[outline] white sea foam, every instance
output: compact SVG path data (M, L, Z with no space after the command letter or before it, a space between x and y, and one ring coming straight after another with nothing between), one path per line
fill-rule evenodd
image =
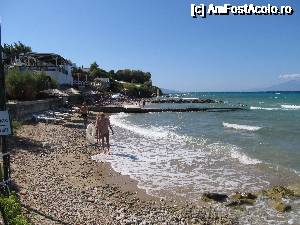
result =
M176 138L178 138L178 135L165 127L156 127L152 126L147 128L141 127L133 124L127 123L125 123L124 119L129 115L124 113L121 113L113 115L110 117L111 123L119 127L130 131L143 136L157 139Z
M270 111L277 110L281 110L281 108L275 108L261 107L257 107L251 106L250 109L253 110L266 110Z
M115 148L127 154L136 155L139 160L127 162L122 159L115 163L116 157L108 157L101 160L106 160L112 162L112 166L117 170L128 175L132 176L138 180L146 179L144 176L151 174L160 177L159 179L164 179L171 176L171 179L187 177L179 183L186 185L191 182L188 177L198 177L197 179L201 180L202 187L207 190L211 188L209 184L213 182L206 173L212 173L211 176L215 177L219 177L221 189L225 187L229 189L236 187L236 183L232 184L222 178L225 168L228 167L229 173L233 177L242 171L234 171L234 169L229 169L231 167L230 162L236 166L236 159L242 164L251 165L260 163L260 161L252 158L243 153L240 149L233 145L222 143L209 143L205 138L194 138L178 134L174 132L172 127L145 127L134 124L128 121L126 113L111 115L111 123L124 131L117 135L120 139L118 144L124 146L124 148ZM181 171L182 168L189 168L191 167L195 168L187 175L187 171ZM246 179L254 179L250 176L243 174L243 178L246 186ZM158 185L166 186L157 181ZM216 169L224 167L222 171ZM99 156L98 161L104 158ZM142 165L133 165L140 163ZM168 186L173 184L168 183ZM243 171L246 173L249 171ZM203 168L206 172L204 173Z
M111 123L114 125L127 130L135 133L139 135L153 139L160 140L164 139L167 142L163 144L169 145L175 142L175 145L179 143L182 144L188 141L194 145L198 145L198 147L200 142L200 147L203 147L207 140L203 139L199 140L194 140L188 136L175 134L173 127L156 127L152 126L147 128L135 125L126 121L126 117L129 115L124 113L120 113L111 116ZM209 150L216 152L217 150L220 154L220 150L224 152L228 152L228 149L232 153L229 155L233 158L238 159L241 163L249 165L250 164L256 164L261 162L256 159L252 159L245 154L241 152L234 146L226 145L229 148L224 150L224 143L223 145L219 143L214 143L216 144L211 144L206 146ZM262 128L258 127L243 125L224 123L222 125L238 129L242 129L252 131L256 131Z
M262 163L260 160L256 159L250 157L245 154L242 153L237 150L233 149L231 149L230 153L232 158L236 158L237 159L242 163L248 165L252 165Z
M231 193L238 190L243 191L257 191L271 184L265 178L265 173L257 171L257 167L252 165L262 162L243 153L241 149L234 145L228 143L218 142L213 142L208 139L202 138L198 138L182 135L175 130L174 127L166 126L160 126L156 127L147 125L137 125L131 115L120 113L111 116L111 123L118 128L112 138L111 155L101 154L92 157L92 159L101 162L109 162L113 169L138 181L138 187L145 189L148 193L156 196L163 197L162 192L167 192L172 195L185 197L191 200L197 200L201 194L206 191L226 192ZM144 114L150 118L155 115L148 114Z
M228 156L234 159L236 159L242 164L249 165L253 165L257 164L262 163L260 160L253 158L252 158L248 156L244 153L237 147L233 145L228 145L230 144L225 145L221 143L214 143L207 146L214 154L224 154L226 158Z
M300 105L282 105L280 106L284 109L296 110L300 110Z
M285 110L300 110L300 105L281 105L281 108L273 107L261 107L251 106L250 109L253 110L265 110L270 111Z
M111 116L111 123L120 129L115 129L116 135L112 135L112 155L106 155L102 154L92 157L93 160L111 163L113 169L129 176L138 181L138 186L147 190L148 193L160 196L162 190L170 194L181 195L192 200L197 200L201 193L205 191L220 191L230 193L237 190L244 191L256 191L264 188L270 184L264 171L257 170L257 167L252 165L262 163L258 159L254 159L243 153L241 149L236 146L227 143L217 142L211 143L208 139L200 138L194 138L177 133L173 127L163 126L157 126L159 127L139 125L132 121L128 114L121 113ZM269 218L272 214L272 222L276 221L276 214L272 211L264 212L265 205L259 201L253 210L246 210L252 214L241 218L248 219L246 223L251 223L254 209L264 218ZM151 114L144 114L147 116L154 116ZM258 222L253 224L261 224Z
M253 126L246 125L232 124L223 122L223 126L227 128L230 128L238 130L256 131L260 130L263 127Z
M186 100L199 100L199 98L195 98L189 97L188 98L186 97L181 99Z

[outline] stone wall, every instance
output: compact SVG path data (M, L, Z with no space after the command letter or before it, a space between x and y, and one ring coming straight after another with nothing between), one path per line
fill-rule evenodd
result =
M32 114L35 113L43 111L62 106L63 104L63 99L57 98L52 98L50 99L39 100L33 101L28 101L18 102L20 101L13 102L9 102L7 105L8 110L9 110L11 118L13 119L20 120L28 120L32 118Z

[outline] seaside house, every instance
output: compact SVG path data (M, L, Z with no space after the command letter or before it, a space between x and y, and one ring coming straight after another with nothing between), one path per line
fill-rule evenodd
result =
M16 57L12 65L14 67L18 67L20 71L28 70L38 72L44 72L50 77L61 85L73 85L72 69L75 65L61 56L57 54L51 53L40 53L30 52L28 53L23 53Z
M76 68L73 71L73 86L75 86L79 88L85 87L85 86L89 85L88 75L89 73L89 68L83 68L83 66L81 67Z

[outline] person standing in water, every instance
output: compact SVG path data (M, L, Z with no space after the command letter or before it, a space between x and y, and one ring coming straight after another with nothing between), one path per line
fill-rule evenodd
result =
M98 145L101 137L102 143L102 148L103 150L105 154L106 152L104 151L105 149L105 143L104 139L106 140L106 144L108 155L110 150L109 135L109 127L113 135L114 133L108 117L106 117L104 113L100 113L97 115L96 124L96 131L97 143Z

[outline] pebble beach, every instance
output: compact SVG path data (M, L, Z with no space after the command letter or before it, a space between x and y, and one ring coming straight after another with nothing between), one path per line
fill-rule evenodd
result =
M24 214L30 219L33 224L39 225L62 224L67 225L132 224L237 224L236 216L229 212L204 203L195 204L190 202L169 198L162 199L148 195L144 190L138 188L136 181L113 170L108 163L101 163L91 160L92 156L100 153L100 148L91 145L86 141L85 134L81 119L77 115L74 115L62 124L36 123L24 124L8 142L12 152L11 177L22 205Z

